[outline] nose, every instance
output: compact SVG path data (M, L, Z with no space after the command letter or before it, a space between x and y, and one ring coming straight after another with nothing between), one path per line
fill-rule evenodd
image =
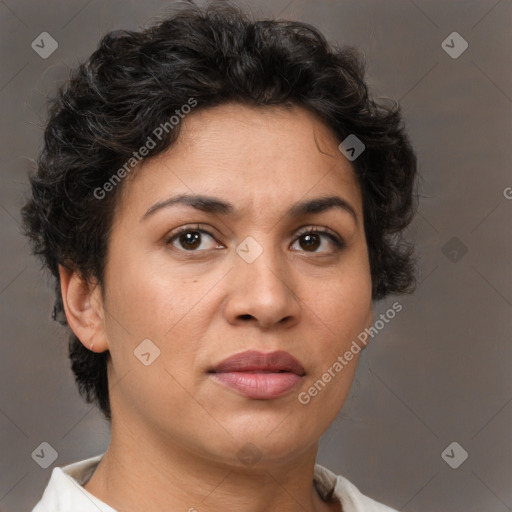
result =
M297 295L297 284L290 267L283 257L279 255L278 250L265 249L253 262L249 263L237 254L234 259L234 266L228 275L230 280L228 296L226 300L224 312L229 323L235 325L250 322L266 330L280 325L290 327L298 321L300 312L300 301Z

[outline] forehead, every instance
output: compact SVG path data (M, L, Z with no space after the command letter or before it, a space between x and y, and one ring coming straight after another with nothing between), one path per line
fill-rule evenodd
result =
M172 193L209 194L223 197L245 209L276 208L281 204L295 202L301 197L337 192L342 193L354 204L354 209L360 210L361 202L359 184L352 165L338 150L338 141L332 130L315 114L302 107L251 107L238 104L227 104L198 111L184 117L178 141L165 152L143 162L124 184L119 210L129 204L131 210L142 208L149 203L163 200Z

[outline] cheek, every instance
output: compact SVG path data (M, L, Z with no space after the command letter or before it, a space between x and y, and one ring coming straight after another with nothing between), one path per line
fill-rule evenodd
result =
M169 407L173 414L190 416L189 408L193 405L183 387L195 393L194 383L191 379L198 347L196 340L201 339L202 320L200 304L196 305L204 294L201 281L186 283L176 276L165 276L156 266L126 265L121 269L111 271L110 276L106 329L112 361L111 370L112 382L119 382L113 401L124 410L132 409L146 415L151 411L163 415Z
M145 339L151 340L160 352L159 357L155 362L155 367L161 365L180 375L193 366L198 348L198 340L202 339L205 327L210 319L204 310L209 301L204 298L219 279L215 276L203 276L199 278L175 271L163 270L162 262L145 261L142 256L138 259L124 260L117 265L111 265L107 287L110 291L106 303L107 311L106 331L115 371L119 374L123 374L130 369L140 370L140 363L134 356L134 352Z
M117 319L130 333L134 337L146 337L160 339L172 328L175 323L189 311L193 306L196 295L200 293L201 283L195 283L191 280L187 281L180 278L179 271L165 270L161 260L147 257L142 252L128 255L124 258L119 258L117 266L114 261L110 261L109 281L106 286L111 290L109 296L109 306L117 315Z
M359 357L363 348L357 337L372 322L371 281L368 273L362 268L362 272L353 272L327 286L318 294L314 303L312 319L316 318L315 323L320 335L312 337L317 341L311 346L314 362L311 367L310 377L298 397L299 408L309 412L304 424L314 423L314 429L319 426L311 418L322 418L322 423L326 428L333 421L346 400L355 374Z
M330 339L334 339L335 346L338 350L345 344L350 344L353 338L371 324L372 316L372 287L369 266L363 263L358 268L354 266L322 288L313 301L314 309L325 326L326 331L331 334Z

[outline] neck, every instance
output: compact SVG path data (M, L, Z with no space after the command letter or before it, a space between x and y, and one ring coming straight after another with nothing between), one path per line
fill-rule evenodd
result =
M174 510L193 512L223 512L227 510L243 510L247 512L316 512L340 509L322 502L312 482L317 450L316 444L296 458L279 464L256 464L252 467L240 467L239 463L220 462L202 457L168 439L164 442L143 431L120 432L113 421L110 446L90 480L84 485L85 489L115 509L125 512L144 510L155 512Z

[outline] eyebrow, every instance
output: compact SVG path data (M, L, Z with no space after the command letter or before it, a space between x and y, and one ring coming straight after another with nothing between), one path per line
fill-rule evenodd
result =
M141 222L146 219L158 211L176 205L185 205L207 213L226 215L224 216L236 214L236 208L230 203L215 197L202 195L181 194L162 201L160 201L151 206L141 218ZM358 217L354 208L349 202L338 196L324 196L295 203L285 214L289 217L302 216L310 214L318 214L333 208L336 208L351 215L356 223L358 223Z

